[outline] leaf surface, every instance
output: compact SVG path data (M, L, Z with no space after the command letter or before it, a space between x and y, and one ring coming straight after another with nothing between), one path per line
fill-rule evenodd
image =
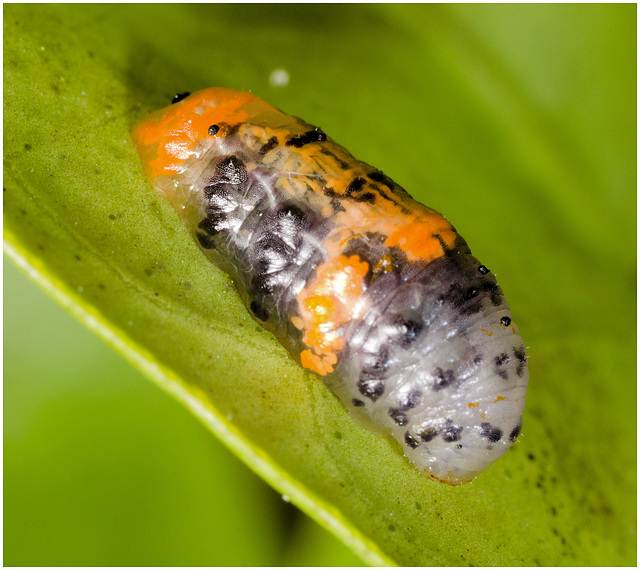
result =
M67 308L164 388L180 399L260 475L373 564L432 565L634 565L635 419L634 247L635 175L634 6L513 7L224 5L56 6L11 5L5 7L4 74L5 246L10 255ZM529 348L531 381L522 440L502 459L468 485L454 488L424 479L405 461L397 445L351 422L341 404L316 377L302 371L275 340L249 317L226 275L206 261L171 209L149 188L128 134L131 125L150 111L165 105L173 94L215 85L250 90L275 105L319 125L359 158L380 167L418 199L447 214L481 260L497 273ZM268 76L279 67L289 72L289 86L271 86Z

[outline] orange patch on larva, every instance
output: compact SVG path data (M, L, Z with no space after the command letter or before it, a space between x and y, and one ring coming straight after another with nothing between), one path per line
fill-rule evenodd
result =
M398 246L406 253L410 259L419 259L427 261L431 261L444 255L443 243L450 250L454 245L456 234L449 222L437 213L429 215L415 216L398 225L390 234L384 243L390 247Z
M213 88L200 91L169 107L151 114L145 121L134 127L133 138L138 150L145 159L149 175L154 176L175 174L180 171L181 166L193 153L198 141L210 136L208 132L209 127L220 122L232 126L249 119L249 114L243 107L259 98L251 94L224 88ZM224 128L215 136L225 136ZM263 104L272 109L271 105Z
M505 397L501 396L497 396L494 402L495 403L500 401L505 400Z
M339 327L350 320L359 316L363 308L360 304L364 291L364 278L370 266L357 256L346 257L341 255L320 265L317 269L313 282L306 288L301 291L297 298L300 315L304 331L302 341L308 348L301 352L301 362L304 367L323 375L332 372L337 361L337 353L343 348L344 340L337 332Z
M474 402L476 403L470 403L468 404L468 408L479 407L479 402Z

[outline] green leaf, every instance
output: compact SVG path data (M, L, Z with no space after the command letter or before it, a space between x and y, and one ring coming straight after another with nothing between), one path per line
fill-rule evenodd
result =
M635 565L635 217L635 5L502 6L182 5L5 6L4 64L5 250L72 313L187 406L247 464L371 564L434 565ZM165 105L173 94L215 85L251 90L274 105L319 125L358 157L381 168L417 198L448 216L484 263L497 273L529 349L531 381L522 440L503 458L468 485L454 488L424 479L408 464L395 444L356 425L322 382L293 363L275 339L257 326L244 309L227 276L206 261L173 212L148 186L127 132L132 124L150 111ZM291 76L287 87L270 85L268 76L280 67Z

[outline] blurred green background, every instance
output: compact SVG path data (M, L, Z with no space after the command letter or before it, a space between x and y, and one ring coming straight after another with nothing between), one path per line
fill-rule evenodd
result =
M5 566L77 566L358 565L360 560L335 538L287 502L229 452L191 413L135 370L115 352L53 302L10 263L4 262L4 562Z
M542 562L562 561L544 550L597 552L599 561L634 562L635 435L636 5L438 5L412 6L130 5L4 7L23 11L5 41L29 26L28 10L47 18L58 41L80 46L105 38L100 63L129 88L129 108L160 106L175 92L219 85L252 90L268 101L321 127L360 158L382 168L420 200L446 214L470 244L475 254L497 273L529 349L532 376L522 453L548 462L549 474L562 480L550 487L569 515L585 504L586 521L567 523L568 547L561 522L553 530L561 545L540 545ZM346 565L359 563L346 548L287 503L225 450L186 410L151 384L5 263L4 290L4 559L5 565ZM274 69L286 69L291 79L287 86L274 85L268 80ZM604 522L599 543L583 528ZM211 61L190 57L202 44ZM57 58L55 41L51 41L42 57ZM108 105L106 115L95 120L103 129L112 119ZM591 485L581 481L581 472L596 476ZM124 81L120 76L122 59L130 64ZM5 149L24 148L5 137ZM65 168L53 160L46 168Z

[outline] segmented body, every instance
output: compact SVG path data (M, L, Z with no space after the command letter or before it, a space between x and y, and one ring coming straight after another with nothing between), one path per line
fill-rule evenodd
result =
M466 242L443 216L415 201L384 173L356 159L317 128L284 113L251 94L214 87L195 94L151 116L134 129L134 138L154 188L174 206L207 256L231 275L244 301L257 320L271 330L302 366L320 375L358 421L399 441L406 456L425 474L454 485L467 481L503 454L519 435L528 379L525 349L501 290L492 274L472 256Z

